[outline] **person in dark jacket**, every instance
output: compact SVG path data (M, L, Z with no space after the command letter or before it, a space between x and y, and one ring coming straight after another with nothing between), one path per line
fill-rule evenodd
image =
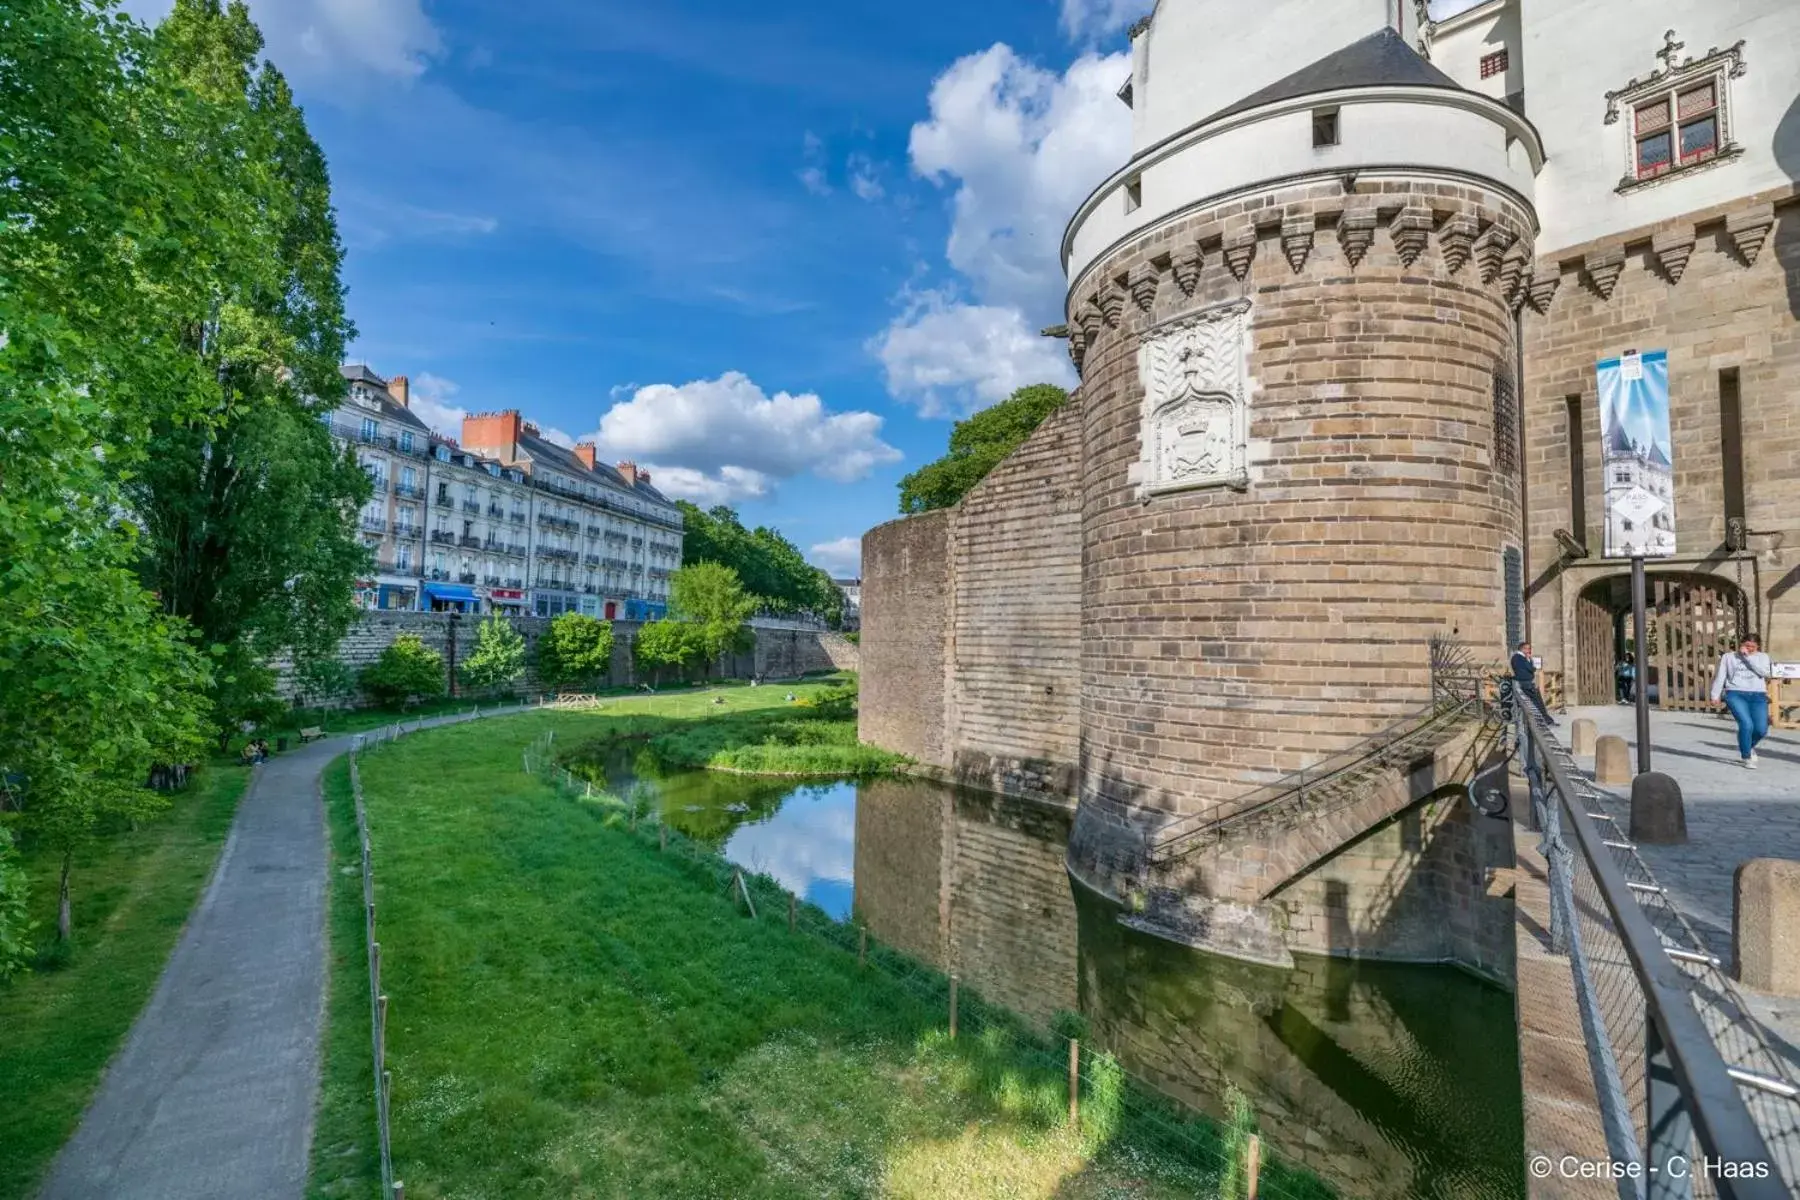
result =
M1519 643L1510 660L1514 691L1528 699L1547 723L1553 721L1536 683L1537 668L1531 652L1531 645L1528 641Z
M1634 656L1628 654L1616 665L1615 672L1619 703L1630 704L1634 702L1634 687L1636 680L1636 670Z

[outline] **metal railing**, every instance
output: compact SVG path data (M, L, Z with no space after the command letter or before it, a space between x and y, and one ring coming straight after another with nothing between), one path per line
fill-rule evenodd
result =
M1793 1065L1775 1050L1763 1028L1744 1006L1735 982L1648 867L1610 807L1618 801L1588 782L1539 716L1515 701L1510 681L1501 680L1498 692L1512 732L1512 750L1529 790L1532 828L1541 834L1550 903L1548 938L1550 953L1567 956L1606 1148L1622 1200L1716 1195L1734 1200L1774 1200L1800 1191L1800 1092Z

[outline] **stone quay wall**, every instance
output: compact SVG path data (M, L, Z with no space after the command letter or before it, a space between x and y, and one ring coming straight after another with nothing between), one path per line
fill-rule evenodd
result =
M482 618L445 613L371 611L361 615L338 646L337 658L354 674L378 660L383 651L403 635L412 634L445 659L446 685L454 696L486 696L466 690L456 676L457 667L476 647ZM727 656L722 674L728 678L794 678L818 672L859 669L858 647L837 634L823 631L753 627L755 646L752 652ZM632 657L632 646L641 623L615 620L611 671L599 686L622 687L639 683ZM543 689L535 668L536 643L552 622L544 617L507 617L523 636L527 647L527 674L514 690L529 694ZM276 662L278 695L287 700L301 701L290 662ZM359 693L351 702L368 703Z

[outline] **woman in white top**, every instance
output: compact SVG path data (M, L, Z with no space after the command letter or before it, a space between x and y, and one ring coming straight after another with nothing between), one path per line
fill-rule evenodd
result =
M1759 651L1759 639L1755 633L1747 633L1740 641L1739 647L1722 655L1711 689L1711 700L1716 705L1722 702L1736 720L1740 755L1744 766L1753 769L1757 766L1755 747L1767 734L1769 726L1767 685L1772 669L1769 656Z

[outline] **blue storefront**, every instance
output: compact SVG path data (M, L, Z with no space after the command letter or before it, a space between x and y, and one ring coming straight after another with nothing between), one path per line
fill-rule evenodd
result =
M478 610L479 599L473 588L465 585L439 582L424 583L424 592L429 611L442 612L474 612Z

